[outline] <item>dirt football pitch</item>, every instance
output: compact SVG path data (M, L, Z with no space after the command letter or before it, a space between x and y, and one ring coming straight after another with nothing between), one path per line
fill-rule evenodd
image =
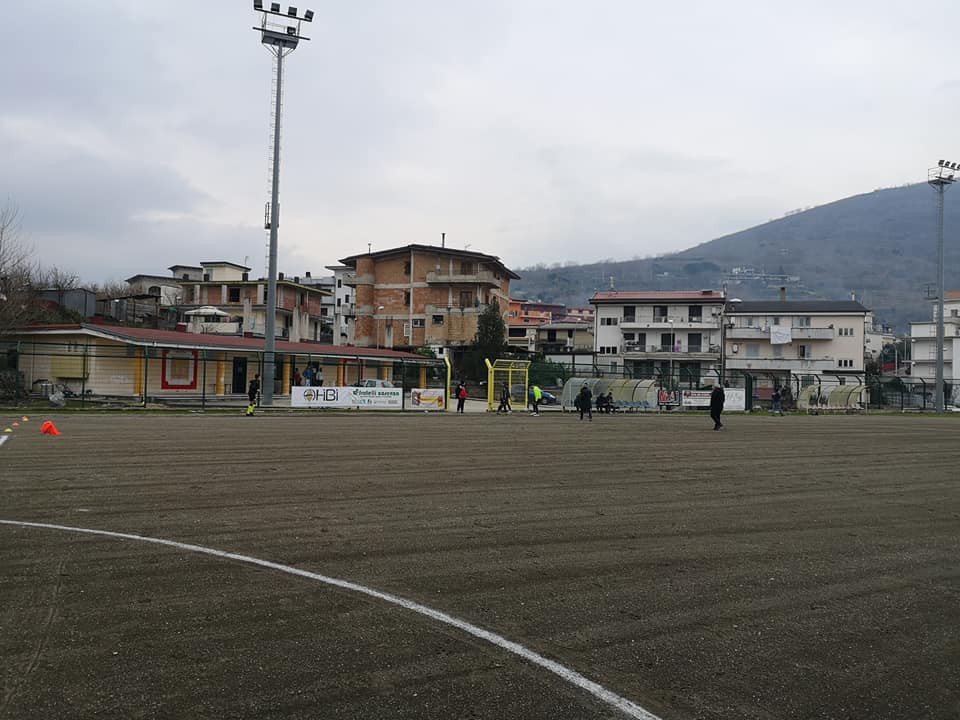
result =
M0 718L271 718L584 719L955 719L960 717L960 418L884 416L725 417L726 428L714 433L706 416L605 416L582 422L572 415L276 414L244 418L238 415L184 413L167 415L66 414L3 418L0 451L0 521L0 550ZM63 435L42 435L39 425L52 419ZM135 538L77 532L76 528L140 536Z

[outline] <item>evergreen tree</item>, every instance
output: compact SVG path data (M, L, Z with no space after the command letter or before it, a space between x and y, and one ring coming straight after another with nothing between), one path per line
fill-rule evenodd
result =
M506 326L500 311L497 301L491 301L479 315L475 343L476 348L484 358L489 358L492 362L505 352L507 346L506 341Z

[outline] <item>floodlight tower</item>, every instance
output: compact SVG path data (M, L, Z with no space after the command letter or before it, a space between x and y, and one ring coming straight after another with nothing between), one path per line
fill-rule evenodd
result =
M955 181L955 173L960 170L958 163L940 159L937 167L928 169L928 183L935 189L937 201L937 251L938 255L937 302L936 355L935 398L935 409L937 413L943 413L945 409L944 404L944 259L944 190ZM951 362L957 362L956 358Z
M277 281L277 256L279 213L279 174L283 65L283 58L295 50L300 40L310 40L301 34L301 22L312 22L314 12L307 9L301 19L296 7L288 7L287 13L281 13L280 3L271 3L269 9L264 8L263 0L254 0L254 9L261 14L261 24L252 28L260 33L262 43L274 57L276 81L273 90L271 172L271 199L267 206L265 214L265 229L269 229L268 288L265 311L265 346L262 391L262 405L272 406L275 379L276 309Z

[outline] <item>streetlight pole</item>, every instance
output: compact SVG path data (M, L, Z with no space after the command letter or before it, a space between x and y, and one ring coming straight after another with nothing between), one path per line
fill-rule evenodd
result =
M675 347L675 334L674 321L673 319L669 319L671 341L669 359L670 389L672 393L673 389L673 384L674 380L673 375L673 355Z
M261 14L261 24L253 29L261 33L261 42L274 57L276 65L276 85L274 89L273 128L271 166L271 200L268 206L269 217L264 226L270 231L268 267L268 285L265 306L265 341L262 392L262 405L271 407L273 400L275 373L278 228L279 222L279 172L282 96L283 58L297 48L299 40L310 40L301 34L301 21L311 22L314 14L312 10L306 10L302 19L298 17L297 7L289 7L286 14L281 13L279 3L271 3L269 9L264 9L263 0L254 0L254 9Z
M960 170L958 163L939 160L938 167L928 169L928 183L935 189L937 201L937 251L938 259L937 282L937 309L935 397L935 412L944 413L944 256L944 190L955 181L955 171Z
M380 326L381 320L380 315L380 311L384 310L384 306L380 305L377 309L377 316L376 320L377 324L376 341L376 348L380 350Z

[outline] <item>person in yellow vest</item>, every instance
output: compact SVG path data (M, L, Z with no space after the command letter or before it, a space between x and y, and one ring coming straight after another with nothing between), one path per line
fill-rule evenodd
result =
M531 389L532 403L532 416L539 416L539 405L543 395L542 391L538 385L534 384Z

